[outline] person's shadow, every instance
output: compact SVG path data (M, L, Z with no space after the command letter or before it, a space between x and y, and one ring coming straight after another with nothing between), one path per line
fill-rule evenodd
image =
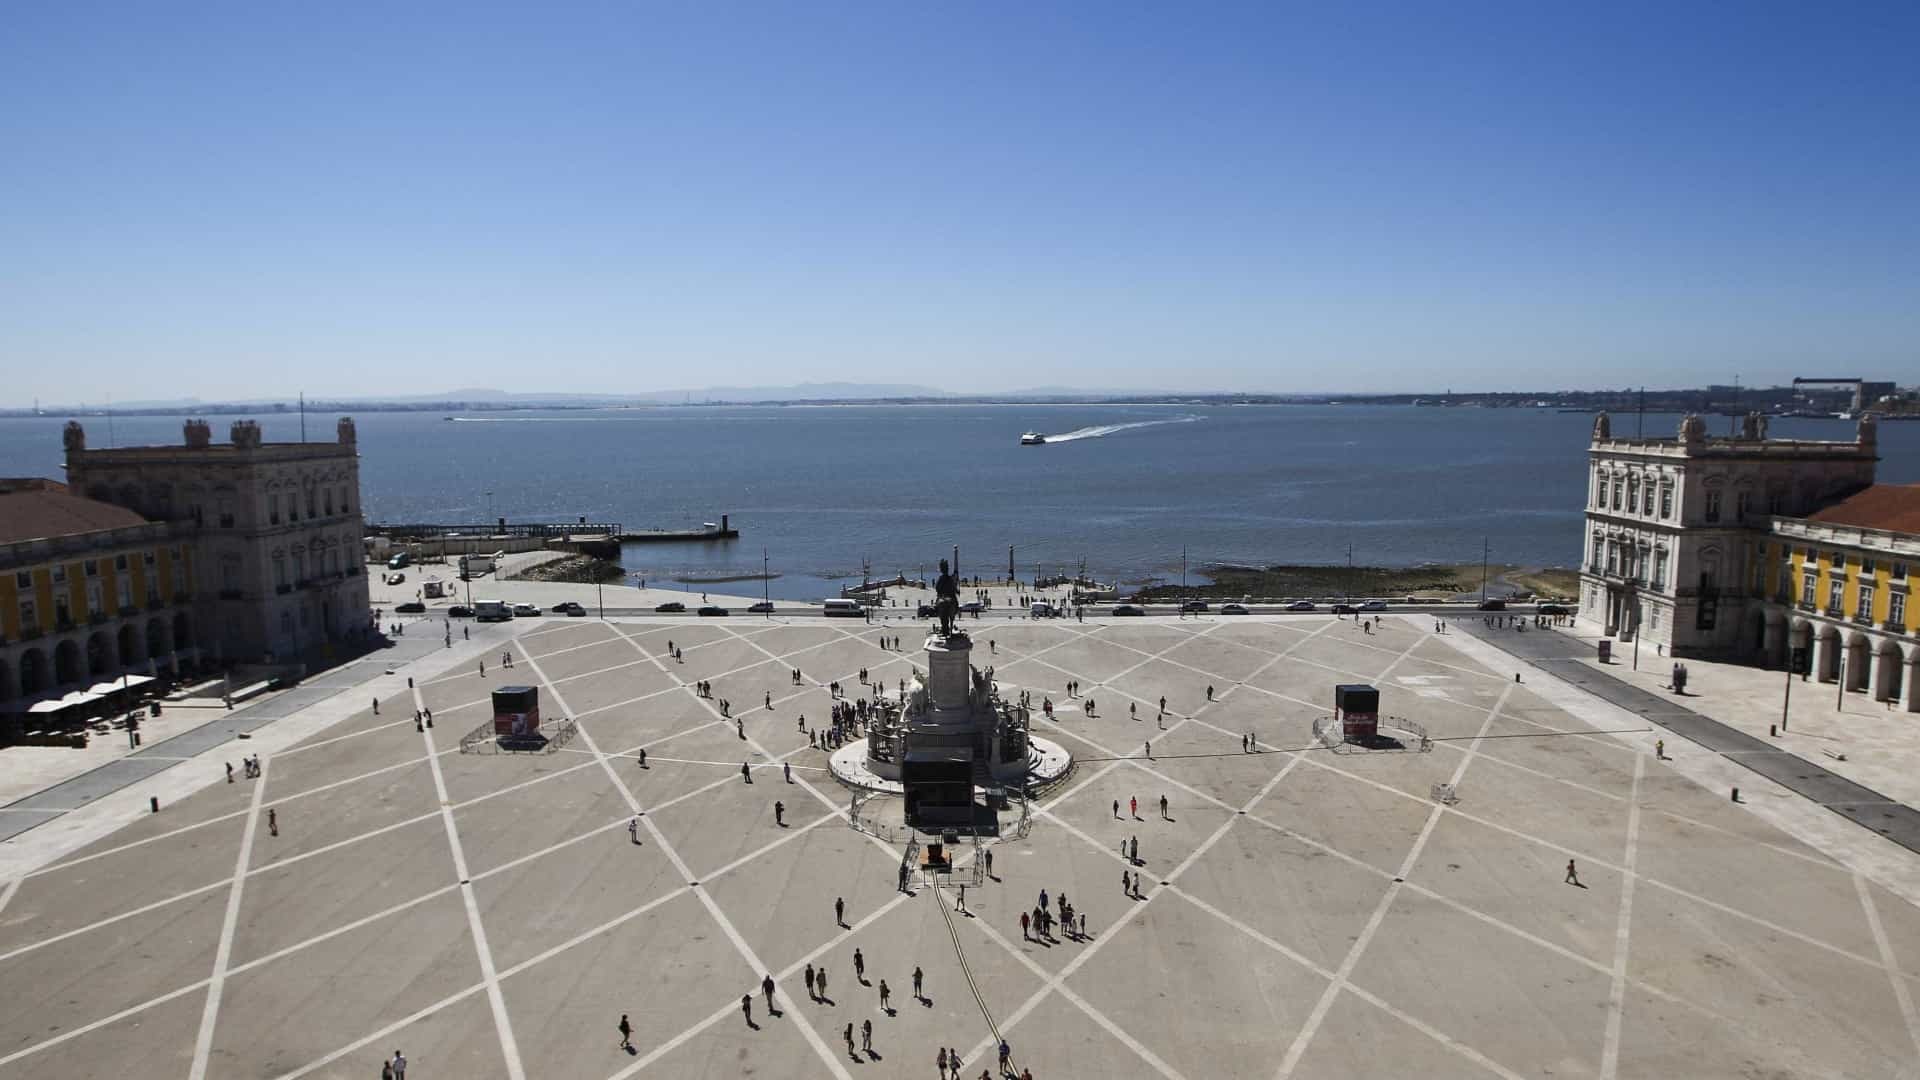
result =
M638 1056L639 1051L636 1046L628 1045L623 1049L631 1056Z
M867 1058L873 1061L881 1061L885 1059L876 1051L869 1049L865 1051Z

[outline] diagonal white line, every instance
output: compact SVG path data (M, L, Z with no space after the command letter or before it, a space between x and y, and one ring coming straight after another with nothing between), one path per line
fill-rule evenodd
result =
M243 891L255 841L271 763L270 759L263 762L252 793L250 808L236 857L236 864L215 957L189 1075L190 1080L204 1080L206 1073L240 911Z
M498 1037L510 1080L524 1080L525 1072L485 931L438 756L432 753L432 734L423 728L420 735L428 747L431 771L461 895L488 999L492 1010ZM413 692L416 708L423 708L424 700L416 687Z
M578 735L597 756L602 767L659 848L681 873L708 913L752 970L766 972L766 968L749 944L716 903L650 816L641 813L641 804L598 746L586 724L575 722ZM843 1080L851 1080L851 1075L783 989L778 991L787 1015L794 1018L795 1025L834 1076ZM565 715L570 714L563 697L541 669L538 662L529 657L527 661ZM660 670L673 676L671 671L629 638L629 642Z
M1866 878L1855 872L1853 879L1884 967L1892 983L1895 998L1916 1051L1920 1055L1920 1012L1916 1011L1915 1003L1906 979L1899 971L1888 937L1870 892Z
M1612 970L1608 1013L1603 1045L1600 1074L1601 1080L1613 1080L1618 1074L1620 1042L1623 1025L1632 920L1632 903L1636 877L1637 851L1640 816L1639 791L1645 768L1645 754L1637 754L1629 804L1625 853Z
M1400 892L1400 884L1411 872L1445 809L1444 805L1436 804L1402 863L1395 881L1388 886L1365 926L1348 951L1334 979L1322 994L1309 1018L1291 1044L1276 1075L1279 1080L1287 1080L1292 1074L1341 989L1349 985L1351 976ZM1480 730L1481 737L1488 730L1514 689L1509 684L1484 720ZM1473 760L1471 748L1453 772L1450 782L1456 785ZM1477 737L1472 747L1477 748L1479 741Z

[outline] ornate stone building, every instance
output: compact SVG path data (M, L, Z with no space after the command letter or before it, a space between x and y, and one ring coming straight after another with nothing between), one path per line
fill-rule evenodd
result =
M1615 438L1607 414L1595 420L1591 444L1580 618L1624 642L1639 636L1677 656L1761 657L1764 620L1756 618L1767 597L1764 555L1772 520L1810 515L1872 484L1877 458L1874 420L1863 418L1853 441L1841 442L1768 438L1766 418L1755 413L1744 418L1735 434L1711 437L1701 416L1687 415L1673 438Z
M370 623L369 595L361 551L363 532L355 429L351 418L339 419L334 442L265 443L254 420L233 422L230 443L215 444L205 420L186 421L182 445L101 449L88 447L82 426L70 422L66 434L67 483L74 493L130 509L150 520L172 523L191 539L194 621L202 630L199 643L206 658L231 662L283 660L363 634Z

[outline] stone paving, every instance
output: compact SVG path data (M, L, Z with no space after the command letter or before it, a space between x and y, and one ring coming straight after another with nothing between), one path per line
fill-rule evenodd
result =
M1029 837L992 846L994 877L968 889L961 914L952 883L895 891L900 849L846 825L847 798L796 724L826 719L829 681L903 676L914 655L878 649L879 628L811 620L752 622L547 620L511 626L512 670L469 652L443 670L266 757L262 780L212 786L0 886L0 1077L369 1077L398 1048L417 1078L931 1076L937 1046L957 1047L976 1078L1002 1036L1034 1076L1914 1077L1920 1056L1920 908L1831 849L1777 825L1656 758L1644 724L1603 731L1568 710L1566 688L1516 683L1485 646L1431 634L1431 620L1388 618L1369 636L1353 620L1305 617L1014 623L983 627L1003 689L1054 697L1049 737L1074 750L1077 770L1039 802ZM1431 752L1331 752L1311 739L1334 683L1376 682L1386 711L1418 720L1434 738ZM460 754L458 737L487 718L489 689L511 681L540 685L544 713L578 720L579 737L552 755ZM1087 914L1087 937L1023 941L1018 920L1043 888ZM735 705L745 736L689 688L703 678ZM800 975L809 963L831 974L825 997L810 1001ZM873 1022L872 1052L848 1052L844 1029ZM1092 718L1063 696L1071 679L1097 702ZM622 1012L636 1027L632 1051L617 1047ZM1138 838L1140 866L1124 861L1118 845ZM778 984L771 1013L758 984L769 973ZM1433 800L1436 783L1454 784L1457 805ZM435 728L414 730L417 706L433 709ZM1138 897L1122 895L1121 874L1139 872Z

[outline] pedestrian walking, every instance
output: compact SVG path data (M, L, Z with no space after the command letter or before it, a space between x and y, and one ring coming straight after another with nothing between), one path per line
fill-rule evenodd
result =
M848 1053L850 1057L857 1057L853 1040L853 1025L850 1020L846 1026L843 1033L847 1048Z
M816 980L819 996L823 999L827 998L828 986L828 970L822 965L817 969L816 976Z
M377 696L372 699L372 711L373 715L379 715L379 705Z
M993 851L989 848L984 852L985 868L986 875L990 878L994 878L993 865Z
M956 911L964 914L968 913L966 906L965 899L966 886L963 882L958 888L955 906Z
M1009 1044L1006 1040L1002 1039L999 1044L998 1049L998 1058L999 1066L1003 1074L1009 1071L1009 1065L1011 1053Z
M881 978L878 985L879 996L881 1007L884 1011L891 1013L890 1000L890 990L885 980Z
M230 761L225 765L226 779L229 784L234 783L234 769Z
M1130 812L1130 816L1138 819L1137 806L1137 796L1131 796L1129 802Z
M1151 743L1149 739L1143 743L1144 756L1150 759L1152 758L1151 749Z
M1132 896L1131 876L1129 871L1123 869L1122 879L1123 895Z
M804 972L804 981L810 1000L817 1000L815 993L815 971L811 962L807 962Z
M837 926L845 927L844 916L844 899L837 897L834 906Z
M864 984L865 980L864 972L865 968L864 958L861 949L855 948L853 956L853 961L856 973L856 979Z
M862 1050L867 1053L871 1054L872 1034L872 1027L871 1018L862 1021Z
M937 1064L941 1078L944 1080L948 1075L948 1056L946 1048L944 1046L938 1049L937 1058Z
M1112 802L1112 812L1114 819L1119 819L1120 816L1118 812L1119 806L1119 802L1116 797Z
M271 807L268 812L268 820L270 835L274 837L278 837L277 818L277 812Z
M742 995L741 1005L746 1023L750 1026L754 1026L751 1011L751 993Z
M748 784L752 783L749 764L744 761L741 768L741 773L743 777L743 781Z
M644 747L638 750L637 763L641 768L647 768L647 751Z
M774 806L774 814L777 826L784 827L783 814L784 816L784 806L783 802L777 800Z
M916 966L912 974L913 986L913 993L916 1001L924 1000L922 988L923 986L923 973L921 968Z
M637 816L629 820L628 829L631 843L637 845L639 842L637 836L639 824Z
M1578 886L1580 883L1577 873L1576 864L1574 859L1569 859L1567 864L1565 877L1562 883L1571 884Z
M1159 799L1159 806L1162 819L1165 820L1169 818L1168 808L1169 807L1168 797L1162 794Z
M790 762L783 762L783 773L785 782L789 784L793 783L791 766Z
M404 1080L407 1066L407 1061L399 1050L396 1050L393 1058L390 1063L395 1080Z
M1656 739L1656 756L1657 760L1665 760L1666 756L1664 752L1664 739ZM229 765L229 774L231 774L231 768Z
M1030 940L1030 917L1028 913L1023 911L1020 916L1020 921L1022 928L1023 940Z
M624 1050L632 1050L631 1037L632 1030L628 1015L623 1013L618 1024L618 1030L621 1037L619 1047Z
M775 984L769 973L763 975L761 987L769 1013L773 1013L773 997L775 989Z
M1079 925L1079 932L1082 939L1086 938L1086 916L1084 912L1081 912L1078 917Z

